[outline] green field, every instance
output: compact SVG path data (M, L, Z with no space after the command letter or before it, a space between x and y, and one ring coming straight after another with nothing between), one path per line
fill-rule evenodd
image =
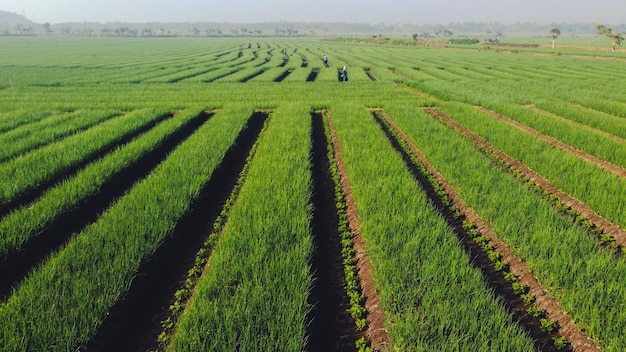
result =
M458 46L437 49L348 39L216 38L144 38L140 39L12 38L0 38L0 322L0 351L149 350L188 351L210 350L275 351L355 350L440 351L626 351L626 175L626 137L625 52L612 53L579 39L558 38L561 48ZM349 80L340 81L339 70L346 66Z

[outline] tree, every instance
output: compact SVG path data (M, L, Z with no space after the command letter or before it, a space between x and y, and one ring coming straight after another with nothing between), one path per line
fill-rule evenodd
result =
M550 30L550 31L552 38L552 46L553 50L555 48L555 44L556 38L560 36L561 33L559 29L558 28L554 28Z
M599 24L596 25L597 34L607 36L612 42L611 50L614 52L616 48L616 46L622 46L622 45L624 41L624 32L616 34L614 30L610 27L609 27Z
M52 27L53 26L49 23L47 22L41 26L45 29L46 33L51 33L53 32Z

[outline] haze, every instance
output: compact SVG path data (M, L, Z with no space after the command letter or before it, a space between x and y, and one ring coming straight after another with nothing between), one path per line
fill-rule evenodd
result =
M517 22L556 23L588 23L621 24L626 22L626 1L614 0L520 0L516 1L488 0L465 1L459 0L434 0L426 1L404 0L390 0L374 2L359 0L309 0L305 1L283 0L230 0L222 1L180 0L173 1L157 0L109 0L105 1L71 0L3 0L0 9L24 15L29 19L39 23L88 22L121 22L138 23L161 22L216 22L249 23L284 21L291 22L330 22L403 24L446 24L452 22L494 22L509 24Z

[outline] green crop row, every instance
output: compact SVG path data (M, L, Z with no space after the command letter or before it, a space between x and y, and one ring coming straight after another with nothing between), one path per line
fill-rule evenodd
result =
M535 106L548 112L556 114L583 125L586 125L622 139L626 139L626 119L579 106L574 104L560 101L543 100L541 101L535 101Z
M268 128L260 138L257 151L239 197L233 207L218 245L214 249L207 267L176 328L172 341L171 351L225 350L279 350L292 351L303 350L306 344L306 324L308 291L312 283L308 264L313 248L309 226L311 211L309 202L310 182L309 162L310 144L306 142L310 135L310 123L302 123L310 118L309 110L302 106L283 105L273 113Z
M77 133L114 116L118 113L113 111L92 111L86 110L72 113L68 112L54 115L48 118L16 128L10 131L0 135L0 144L4 146L0 151L0 163L15 156L49 143L57 141L72 134Z
M334 124L342 146L342 153L347 165L350 182L362 222L362 233L367 243L369 255L374 265L375 280L387 315L386 325L394 347L399 350L513 350L528 351L534 349L532 341L512 319L502 304L486 286L479 270L475 269L450 228L431 204L424 193L367 111L351 104L332 108Z
M608 220L622 227L626 226L626 205L617 199L626 199L626 180L618 177L611 173L574 156L513 127L471 107L460 104L450 103L442 106L442 110L457 121L483 138L513 158L522 162L529 167L540 174L558 188L584 203Z
M23 109L25 110L12 111L4 112L0 113L0 133L4 133L12 130L21 126L37 122L56 113L52 111L42 110Z
M457 190L467 205L475 210L485 222L490 223L496 235L510 247L518 258L524 258L528 267L549 294L555 297L581 329L594 339L597 344L608 350L622 351L626 343L621 332L626 326L626 318L621 311L612 309L612 302L626 300L626 286L624 282L626 263L614 257L613 253L598 246L594 237L588 235L587 231L560 214L560 210L533 190L527 189L506 171L495 167L470 141L459 137L449 128L436 122L416 106L406 107L389 106L384 108L437 169ZM453 113L453 117L457 118L460 113ZM466 114L473 108L467 107Z
M536 297L529 292L529 287L520 281L518 276L510 270L510 264L503 259L502 249L492 243L490 237L482 233L485 229L478 229L477 224L467 220L463 220L462 226L456 224L456 231L466 238L470 238L475 242L494 265L494 270L501 273L506 282L510 283L512 292L523 300L528 315L537 320L535 324L542 324L541 330L548 335L553 334L552 339L556 348L560 350L568 345L567 338L556 334L557 322L546 317L546 311L536 304ZM398 131L391 127L387 119L378 111L374 111L375 117L384 129L390 133L390 137L396 140L403 151L410 159L411 164L419 169L419 173L425 177L432 186L437 198L441 200L442 211L451 213L447 217L454 218L447 221L457 222L461 219L467 219L469 214L458 208L450 198L450 194L443 182L447 183L445 180L441 181L437 179L438 172L425 161L420 160L420 156L413 152L409 141L400 136Z
M168 136L174 133L195 118L200 112L196 110L180 112L173 118L163 122L147 133L126 145L119 148L105 157L87 166L73 177L64 180L60 184L44 193L38 200L9 214L0 221L0 233L4 234L0 241L0 258L12 252L20 249L24 242L39 234L52 222L64 213L78 207L89 198L97 195L100 189L117 174L130 167L151 151L159 147Z
M94 223L70 240L66 246L54 254L24 280L6 302L0 304L0 318L3 322L0 328L0 346L6 351L37 350L75 350L87 343L113 304L124 295L141 264L149 258L170 233L178 221L189 209L190 203L196 198L227 150L232 144L246 120L245 106L237 110L223 111L211 119L174 151L146 178L137 184L111 207Z
M151 109L145 109L136 111L113 118L70 137L44 146L31 152L12 159L0 165L0 177L3 181L0 187L0 204L5 203L43 182L65 172L66 170L95 155L105 148L123 140L126 136L149 126L168 114L168 112Z
M248 155L244 166L239 175L236 183L229 197L222 208L219 215L214 221L212 230L197 253L195 258L193 267L189 269L183 285L175 293L169 308L169 313L167 317L161 321L162 331L157 338L158 347L162 349L166 348L170 343L173 330L191 296L196 285L200 279L205 266L207 265L213 250L217 244L219 239L226 224L231 211L247 178L251 163L255 155L258 144L258 139L252 147ZM267 128L268 120L266 120L263 128L260 134Z
M622 167L626 169L626 143L609 138L604 134L589 128L585 129L567 122L528 108L519 105L505 104L491 104L484 107L497 112L509 118L577 149L583 151L596 157Z

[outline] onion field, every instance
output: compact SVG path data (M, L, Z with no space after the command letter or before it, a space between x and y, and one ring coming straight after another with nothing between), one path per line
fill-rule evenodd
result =
M5 38L0 43L0 351L626 351L626 172L626 54L564 49L556 53L461 46L442 48L368 44L346 39L227 38L149 38L139 39Z

